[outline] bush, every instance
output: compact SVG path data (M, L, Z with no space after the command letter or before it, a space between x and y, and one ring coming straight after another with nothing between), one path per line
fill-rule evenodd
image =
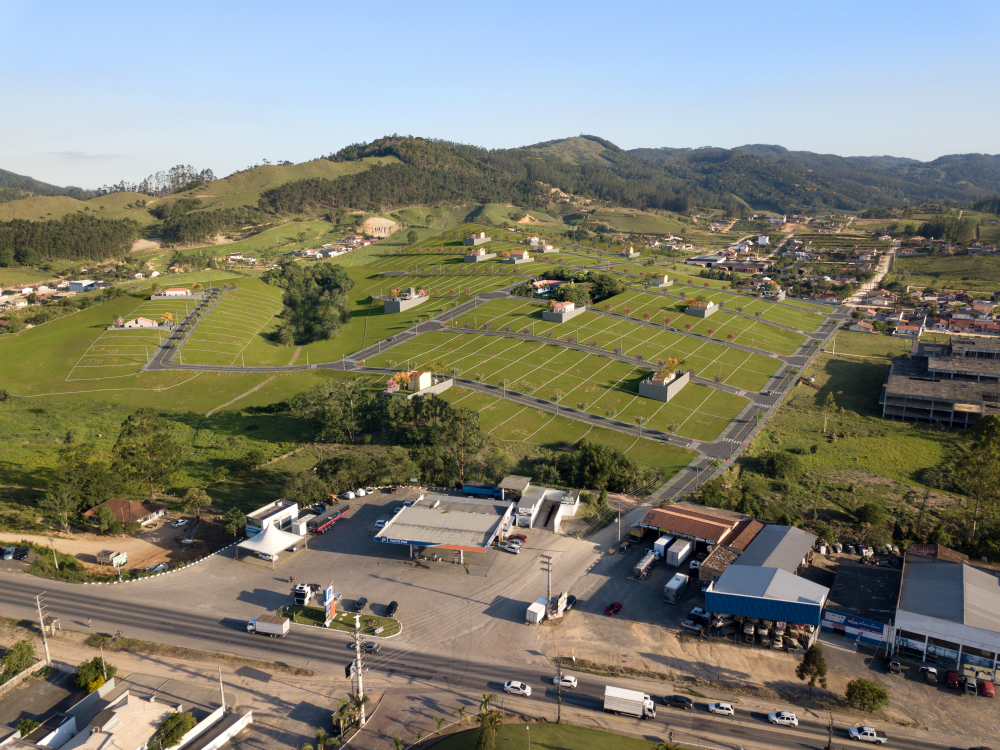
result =
M19 732L21 737L25 737L32 731L40 725L40 723L29 718L23 718L16 723L16 728Z
M0 684L9 680L32 665L35 660L35 648L33 640L24 640L14 643L0 658L0 672Z
M846 698L849 705L853 708L869 712L873 712L889 705L890 701L887 691L878 681L859 678L849 681L846 690Z
M81 688L85 688L91 693L105 683L104 674L106 672L108 680L112 679L117 672L117 667L104 660L102 669L102 661L101 657L94 657L92 660L81 663L77 669L76 680L76 685Z
M774 451L764 455L764 467L767 474L776 479L793 479L799 475L801 471L801 463L797 456L784 451Z
M157 748L169 748L178 745L185 734L198 723L191 712L183 712L169 715L160 725L153 739L157 741Z

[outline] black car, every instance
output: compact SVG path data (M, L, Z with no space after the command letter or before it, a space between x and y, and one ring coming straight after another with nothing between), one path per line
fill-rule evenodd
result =
M357 600L353 610L354 613L361 613L364 609L368 602L367 597L362 597Z
M385 611L384 616L389 617L394 617L398 609L398 604L396 601L392 601L386 608Z
M663 700L667 706L682 709L693 709L694 705L692 700L686 696L676 695L669 696L665 696Z
M885 662L886 668L888 674L901 674L901 666L899 662L891 659L892 658L886 658Z
M703 625L707 625L710 621L710 617L706 614L689 613L688 617L693 620L697 623Z
M366 653L378 653L381 647L378 643L369 641L362 643L361 648Z
M577 597L574 595L568 595L566 602L565 611L571 610L577 601Z
M29 549L26 545L15 550L13 558L15 560L21 560L26 559L29 553Z

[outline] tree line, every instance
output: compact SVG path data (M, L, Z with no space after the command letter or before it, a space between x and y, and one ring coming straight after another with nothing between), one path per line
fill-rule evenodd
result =
M0 222L0 267L25 266L56 260L87 260L98 261L105 258L124 255L140 235L140 225L132 219L111 219L76 213L55 220L40 222L17 219L7 222Z
M155 197L160 197L192 189L208 182L214 181L216 177L211 169L196 170L192 165L178 165L167 170L162 170L145 178L137 183L130 183L123 180L113 185L105 185L96 191L97 196L125 192L139 193Z
M347 293L355 286L342 266L328 263L305 265L287 261L279 268L266 271L261 278L267 283L282 288L284 309L281 315L283 321L274 335L276 341L283 345L300 345L335 337L350 317L350 300Z
M206 241L223 231L240 230L251 234L263 230L272 217L256 209L245 207L216 209L209 211L198 210L202 204L199 198L181 198L172 205L157 206L153 210L154 215L164 220L161 235L166 242L172 244L193 244Z

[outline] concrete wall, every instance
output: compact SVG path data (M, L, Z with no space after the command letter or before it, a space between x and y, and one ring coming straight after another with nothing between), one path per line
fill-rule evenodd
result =
M666 385L649 379L641 381L639 385L639 396L643 397L666 402L675 396L690 380L690 373L686 371Z
M151 295L151 300L203 300L206 296L204 292L190 292L185 295L167 295L159 293Z
M464 262L469 263L474 263L492 259L497 257L497 253L488 253L481 255L464 255Z
M430 298L426 296L424 297L417 297L407 300L402 299L396 300L388 299L384 300L384 312L387 314L402 312L413 308L421 304Z
M534 258L528 257L529 258L520 259L510 258L502 260L501 263L508 264L512 264L516 265L531 262L533 262Z
M234 736L253 721L252 711L244 708L245 714L231 714L225 717L210 735L206 737L207 741L196 744L196 750L217 750L227 743Z
M75 717L76 717L91 710L95 704L104 699L107 694L116 688L116 682L115 677L111 679L95 691L84 698L64 712Z
M415 397L433 394L439 394L452 386L454 381L449 378L422 390L414 392L401 389L393 394L393 395L410 400Z
M567 312L553 312L545 309L542 313L542 319L551 322L563 323L586 311L586 306L581 306Z
M223 716L225 712L225 706L220 706L192 728L182 737L178 746L178 750L180 750L202 735L216 724Z
M685 310L686 314L701 318L706 318L716 312L720 309L718 305L713 302L706 307L702 307L688 306Z

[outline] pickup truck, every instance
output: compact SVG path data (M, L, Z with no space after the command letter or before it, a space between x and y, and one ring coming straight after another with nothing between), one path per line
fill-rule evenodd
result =
M849 735L852 740L873 743L879 745L886 743L888 739L886 734L878 731L872 727L866 726L857 726L849 728Z

